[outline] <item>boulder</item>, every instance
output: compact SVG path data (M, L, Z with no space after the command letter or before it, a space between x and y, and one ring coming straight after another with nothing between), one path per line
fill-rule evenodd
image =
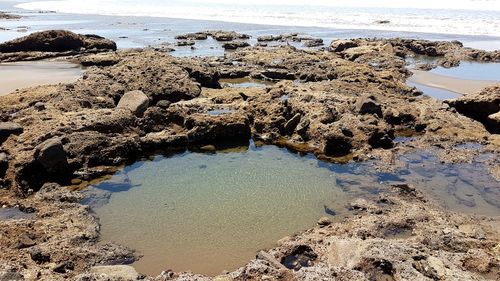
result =
M444 101L452 107L453 107L460 113L468 117L476 120L484 124L487 129L492 133L500 133L500 129L498 125L498 113L500 110L500 86L493 86L484 89L477 93L465 95L457 99Z
M117 106L117 108L123 108L128 109L134 113L135 115L139 115L145 112L145 111L149 105L149 100L147 96L141 91L136 90L138 91L131 91L124 94L121 98Z
M330 48L335 52L342 52L350 48L358 47L358 43L352 40L336 40L331 43Z
M46 141L41 144L35 148L34 156L37 162L43 166L48 172L56 172L65 171L69 169L66 153L63 146L62 141L58 138L54 138Z
M25 52L35 51L44 52L54 52L77 51L84 49L117 50L116 43L108 39L95 35L82 35L74 33L70 31L60 30L50 30L48 31L36 32L29 35L0 44L0 53Z
M22 133L23 133L23 128L20 124L12 122L1 122L0 125L0 143L1 143L6 140L9 136L14 135L18 135Z
M232 50L240 48L249 47L250 45L249 43L242 41L234 41L230 42L224 43L222 47L227 50Z
M133 267L125 265L115 265L111 266L95 266L90 269L90 272L97 275L114 280L116 279L121 280L136 280L139 278L139 274L137 272Z

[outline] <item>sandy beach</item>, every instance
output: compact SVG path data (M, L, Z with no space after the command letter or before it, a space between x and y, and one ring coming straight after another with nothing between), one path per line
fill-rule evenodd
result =
M38 61L34 62L24 62L2 63L0 65L0 95L8 94L13 92L17 89L22 89L36 86L53 84L74 82L83 75L83 71L81 65L63 61Z

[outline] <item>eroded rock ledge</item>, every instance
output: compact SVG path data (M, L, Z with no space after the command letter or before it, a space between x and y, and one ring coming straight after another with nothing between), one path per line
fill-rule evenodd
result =
M331 50L299 50L292 47L252 47L234 51L223 57L195 58L176 58L164 53L151 50L128 50L95 55L79 55L78 59L90 66L83 78L72 84L36 87L0 97L0 172L1 176L0 205L11 207L18 206L35 213L35 219L0 223L2 227L0 262L2 272L49 280L71 278L86 280L100 279L94 272L108 272L114 268L100 268L89 274L93 266L131 262L135 257L133 252L120 246L97 244L99 236L97 221L79 201L78 195L58 186L87 182L112 171L119 165L158 149L174 149L216 143L220 141L256 139L305 152L312 152L322 159L336 161L379 159L381 169L394 167L397 155L417 148L440 147L443 161L468 161L477 153L487 151L498 155L500 144L498 136L487 130L483 124L459 113L463 111L457 102L448 105L420 95L416 89L406 86L405 79L409 75L404 59L417 53L457 59L498 59L497 54L465 49L457 43L404 40L359 40L348 42L333 42ZM447 212L424 200L425 195L410 187L398 186L393 194L355 203L352 207L356 214L348 220L333 224L323 221L322 226L281 242L278 248L261 254L246 266L224 277L239 280L261 280L265 276L286 280L314 280L321 278L368 280L419 280L447 278L481 280L498 273L498 232L489 226L493 219L477 219ZM273 81L275 85L249 89L222 88L219 79L244 77ZM480 150L454 157L456 145L469 142L484 144ZM158 280L209 278L166 272ZM305 261L305 267L297 271L281 266L295 260ZM395 143L396 136L415 136L412 142ZM484 90L483 96L498 93L498 86ZM227 110L223 115L207 114L212 110ZM498 166L498 157L488 164L492 167ZM14 241L11 237L21 237L24 241ZM122 267L120 272L131 273Z

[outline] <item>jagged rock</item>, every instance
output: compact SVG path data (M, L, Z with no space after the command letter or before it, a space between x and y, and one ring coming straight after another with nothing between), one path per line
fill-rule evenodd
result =
M149 100L147 96L141 91L132 91L124 94L120 100L117 106L117 108L122 108L130 110L133 114L138 115L143 114L149 105Z
M240 48L244 48L250 46L250 44L246 42L242 41L234 41L230 42L224 43L222 47L227 50L234 50Z
M63 146L62 141L58 138L54 138L46 141L36 147L34 155L35 159L49 172L65 171L69 168L66 153Z
M36 32L24 37L20 38L0 44L0 53L25 52L35 51L48 52L61 52L73 50L87 49L116 50L116 43L108 39L95 35L82 35L74 33L70 31L60 30L52 30L48 31Z

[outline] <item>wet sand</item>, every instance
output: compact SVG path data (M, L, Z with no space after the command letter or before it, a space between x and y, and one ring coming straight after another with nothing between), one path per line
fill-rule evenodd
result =
M0 95L5 95L13 92L17 89L19 89L43 85L74 82L83 75L83 70L80 65L62 61L37 61L35 62L25 62L3 63L0 64Z
M473 93L479 91L484 88L490 86L500 83L496 81L482 80L477 80L461 79L425 71L417 70L411 70L414 74L407 80L410 82L416 83L436 88L443 89L462 94L466 94Z

